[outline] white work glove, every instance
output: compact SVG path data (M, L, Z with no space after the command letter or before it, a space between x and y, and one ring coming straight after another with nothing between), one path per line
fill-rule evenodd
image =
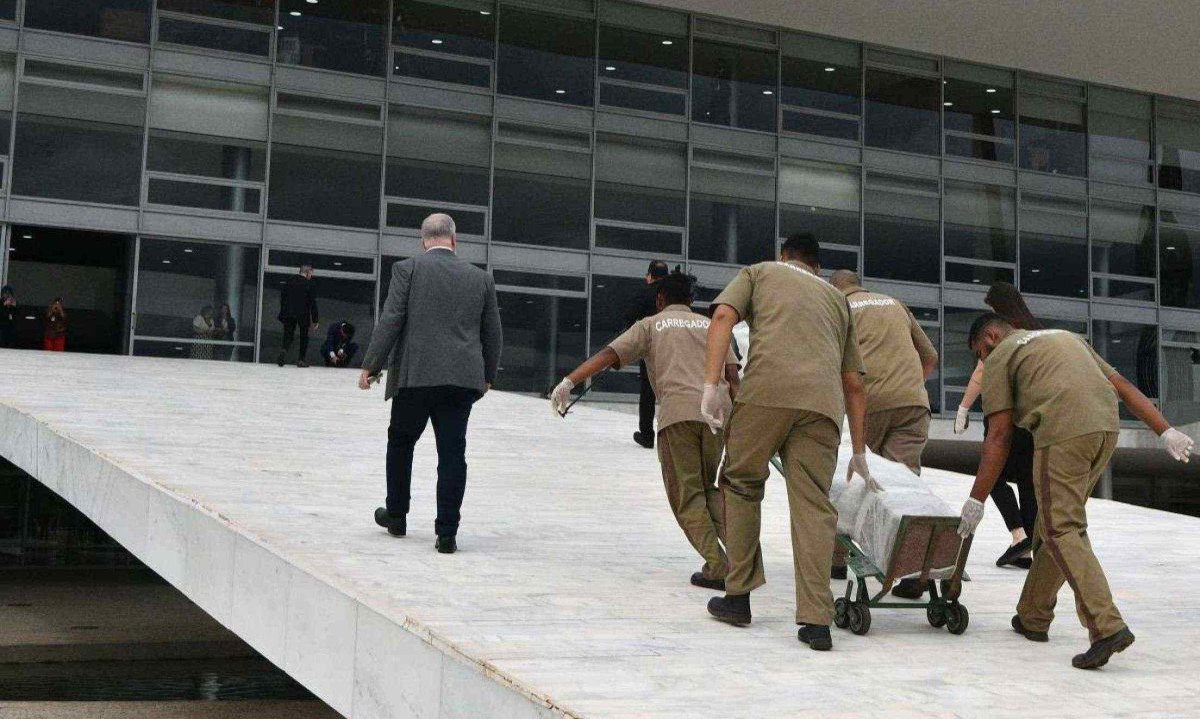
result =
M874 492L881 492L885 491L881 485L872 478L865 453L853 455L849 463L846 480L848 484L851 482L854 474L858 474L863 477L869 491Z
M957 411L953 430L954 434L961 434L965 432L969 425L969 407L960 406Z
M568 378L564 378L552 391L550 395L550 401L553 413L558 416L563 416L570 402L570 394L576 385Z
M1165 443L1167 450L1173 459L1186 463L1189 461L1191 453L1194 447L1194 442L1189 436L1174 428L1169 428L1160 435Z
M968 498L964 504L960 516L960 524L957 531L960 537L965 538L973 534L981 521L984 513L984 504L973 498Z
M727 388L721 384L712 384L704 383L700 411L702 417L713 433L717 434L725 424L729 414L730 404Z
M331 361L336 361L337 357L336 353L330 351L329 356L329 357Z

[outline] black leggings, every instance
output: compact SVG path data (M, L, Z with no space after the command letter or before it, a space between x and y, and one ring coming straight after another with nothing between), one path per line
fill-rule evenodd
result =
M1031 433L1019 427L1014 427L1012 441L1008 458L998 480L990 495L1010 532L1018 528L1023 528L1028 536L1032 537L1038 509L1033 483L1033 459L1034 449ZM1016 485L1017 491L1013 490L1009 483ZM985 417L985 437L988 429Z

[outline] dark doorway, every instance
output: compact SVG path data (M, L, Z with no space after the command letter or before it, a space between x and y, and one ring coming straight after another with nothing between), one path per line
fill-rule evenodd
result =
M66 319L66 352L126 354L127 346L133 241L131 236L87 231L23 226L13 226L11 233L7 283L14 288L20 310L16 325L16 347L41 350L47 326L47 310L55 298L61 298Z

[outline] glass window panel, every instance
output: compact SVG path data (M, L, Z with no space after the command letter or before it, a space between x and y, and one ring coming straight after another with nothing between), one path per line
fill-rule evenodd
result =
M140 93L144 88L144 76L141 72L112 70L102 68L27 59L23 71L25 78L83 85L95 90L122 90Z
M177 206L222 211L243 212L251 214L259 214L261 209L261 190L254 188L246 188L209 184L192 181L168 179L153 177L148 182L147 201L151 204Z
M370 275L374 273L375 262L373 258L336 255L316 254L309 252L270 249L268 257L268 265L277 268L281 267L298 269L305 265L310 265L318 272L325 270L344 272L350 272Z
M1084 115L1084 105L1080 102L1024 93L1021 98L1020 109L1020 138L1021 168L1055 174L1086 176L1087 143L1087 130Z
M8 155L10 148L11 128L15 78L15 57L0 55L0 155Z
M159 17L157 35L159 42L170 43L226 52L241 53L267 58L270 54L271 33L267 30L258 30L241 27L232 27L200 22L174 17Z
M386 27L387 4L382 2L359 2L355 0L325 0L319 3L312 3L305 0L280 0L277 62L351 73L384 76L387 62Z
M360 367L365 348L369 346L374 322L375 281L322 277L318 270L314 279L314 291L320 315L320 327L311 331L307 362L320 362L319 351L329 324L348 320L356 329L354 340L360 348L350 365ZM290 274L272 272L264 274L262 316L266 321L261 330L259 362L276 362L282 349L283 331L282 323L275 320L279 309L280 293ZM298 338L290 349L286 360L293 361L298 351Z
M1088 297L1087 219L1085 203L1069 199L1025 194L1021 198L1020 267L1020 287L1023 292L1081 298Z
M484 236L486 232L486 212L465 210L458 208L450 208L432 203L388 202L386 214L386 226L419 230L424 219L435 212L449 214L455 222L457 234Z
M275 19L275 0L157 0L158 11L169 11L209 17L218 19L266 25L272 24Z
M687 95L639 87L601 83L600 88L600 103L606 105L637 109L665 114L682 115L686 113Z
M833 113L858 117L861 113L861 66L858 45L811 37L785 36L781 62L781 102L785 107L791 106L821 113ZM826 116L804 112L790 112L785 112L785 130L837 137L846 137L846 133L852 131L854 135L846 139L857 139L858 123L854 120L835 120ZM831 134L830 129L840 130ZM790 127L787 118L792 118Z
M247 346L230 345L219 342L206 342L193 340L185 341L159 341L134 338L132 355L140 357L152 357L174 359L204 359L222 361L253 362L253 345Z
M280 114L276 116L272 138L270 185L268 213L274 219L375 229L379 223L379 202L382 142L382 126L346 123Z
M207 83L203 81L156 75L150 95L150 128L194 134L259 141L266 141L269 110L267 91L261 88L222 83Z
M1164 188L1200 193L1200 109L1189 107L1186 111L1177 110L1166 102L1160 102L1160 112L1156 125L1159 158L1159 185Z
M949 307L944 307L944 341L940 369L942 373L944 386L948 389L952 387L965 388L977 363L977 358L967 345L969 330L974 321L983 314L983 310ZM957 408L957 401L952 405Z
M947 259L945 266L945 282L976 284L988 286L998 281L1002 281L1015 284L1015 269L1010 267L1002 267L975 265L952 261Z
M585 277L556 274L544 274L533 272L495 268L492 273L496 285L501 285L547 289L555 289L576 292L586 292L587 284Z
M696 149L693 153L691 187L688 255L691 259L738 264L748 264L773 259L776 254L775 181L774 162L768 158L728 155L716 152Z
M624 277L600 275L593 275L591 282L592 294L590 325L591 332L588 353L593 354L606 346L627 329L627 317L645 287L644 277ZM637 394L641 385L635 366L631 371L605 372L592 380L595 392Z
M0 0L0 19L11 20L15 20L16 14L17 0Z
M265 143L239 143L231 139L167 132L155 130L151 132L147 158L147 170L216 178L260 182L264 180L266 157Z
M491 121L487 118L397 106L392 106L389 113L386 192L389 197L415 198L471 205L486 206L488 202L491 147Z
M891 71L868 67L866 71L866 144L874 147L933 155L940 154L940 131L941 89L940 81L935 78L906 75Z
M1014 145L1015 131L1014 92L1010 78L1006 84L953 77L949 77L943 84L944 121L946 132L946 154L1012 164L1015 158Z
M606 225L597 222L595 243L597 248L615 249L647 253L658 255L682 255L683 235L682 231L677 231Z
M676 29L647 27L639 28L606 23L601 24L599 50L600 62L601 104L680 115L686 111L686 94L672 93L645 88L635 88L611 84L605 81L620 81L686 90L688 77L688 48L685 16L670 14L669 19L680 19L675 23L656 23L660 25L677 25ZM629 5L630 12L641 14L648 9Z
M172 241L143 238L139 251L137 303L134 321L135 337L198 339L251 343L250 347L203 345L184 345L182 353L172 349L165 355L155 354L151 356L180 356L209 359L251 359L255 336L260 250L251 246ZM197 330L195 320L200 317L211 318L212 329ZM227 304L232 321L222 320L222 311Z
M1165 346L1162 351L1164 385L1162 399L1162 409L1168 420L1177 426L1196 422L1200 422L1200 338L1183 339L1171 336L1179 333L1165 332L1163 340L1190 341L1193 345L1189 347Z
M1158 326L1111 321L1093 320L1092 325L1092 343L1096 351L1123 376L1138 387L1148 398L1158 399ZM1121 413L1123 419L1135 419L1122 404Z
M490 61L494 56L495 19L492 2L475 2L471 0L449 3L415 2L411 0L400 0L395 3L392 44L417 52L400 51L395 54L395 74L480 87L491 87L490 63L467 62L453 57L438 57L442 55Z
M25 3L24 23L27 27L141 43L148 43L151 0L32 0Z
M1093 86L1090 91L1088 131L1090 150L1090 176L1094 178L1136 184L1145 184L1152 181L1151 159L1151 97Z
M378 295L379 307L382 308L385 303L390 285L393 269L395 264L408 258L397 256L389 256L385 255L381 259L379 282L379 291Z
M21 107L17 120L13 175L13 194L89 202L135 206L139 203L145 98L23 83L21 90Z
M1016 262L1016 206L1015 189L1003 187L953 182L947 182L945 188L944 208L945 218L945 255L950 256L1004 262Z
M1154 208L1150 206L1113 204L1093 201L1089 224L1092 249L1092 271L1100 276L1110 274L1146 277L1152 281L1156 274L1155 221ZM1154 301L1153 286L1116 280L1105 277L1095 277L1094 290L1095 296Z
M940 265L939 203L938 181L886 175L869 174L864 201L864 271L867 276L881 278L939 284L941 278Z
M793 110L785 107L782 112L782 127L783 131L816 135L853 141L858 141L860 123L857 119L853 120L832 117Z
M593 88L595 80L595 21L521 11L505 6L500 21L500 45L498 91L503 94L564 103L589 106L593 104Z
M499 290L497 297L501 319L504 327L504 346L496 380L496 388L501 390L542 394L550 389L585 358L587 303L586 298L577 298L526 294Z
M596 218L682 227L685 223L685 193L687 166L687 154L685 145L622 136L601 134L597 138L596 163L595 214Z
M861 174L859 168L821 163L783 159L780 166L779 179L780 222L779 234L782 238L798 232L811 232L823 246L830 243L852 246L860 246L860 198ZM822 267L833 267L823 259ZM857 256L852 264L857 267Z
M1162 304L1167 306L1200 309L1200 217L1196 218L1196 226L1165 224L1180 219L1175 212L1163 210L1160 231L1160 283Z
M505 125L496 143L492 237L496 241L580 249L588 249L590 242L591 169L592 159L587 135Z
M727 45L708 41L696 40L693 44L692 115L694 121L762 131L773 132L776 126L777 56L776 52Z

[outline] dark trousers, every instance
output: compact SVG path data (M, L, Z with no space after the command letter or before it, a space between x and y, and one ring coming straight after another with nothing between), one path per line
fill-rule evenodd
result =
M305 359L309 346L309 339L310 323L296 318L285 318L282 320L283 328L283 342L282 347L285 354L290 348L293 342L297 329L299 332L299 353L298 358L301 360Z
M12 323L0 324L0 348L10 348L15 346L15 329Z
M1009 532L1021 527L1032 539L1038 512L1038 504L1033 482L1033 465L1034 449L1032 435L1027 431L1019 427L1014 427L1009 454L999 478L990 495L997 508L1000 512ZM988 433L988 424L985 417L985 438ZM1016 485L1016 493L1011 485Z
M654 435L653 425L654 421L656 397L652 386L650 382L647 368L644 360L640 365L639 430L644 436L650 437Z
M349 367L358 349L357 343L349 343L343 347L344 355L333 361L326 352L323 357L325 366L330 367Z
M387 465L387 511L394 515L406 515L410 508L410 492L414 448L428 422L432 421L438 453L437 510L435 529L438 536L455 536L461 519L460 509L464 497L467 472L465 456L467 426L472 406L479 396L475 390L451 386L400 388L392 399L391 420L388 432Z

